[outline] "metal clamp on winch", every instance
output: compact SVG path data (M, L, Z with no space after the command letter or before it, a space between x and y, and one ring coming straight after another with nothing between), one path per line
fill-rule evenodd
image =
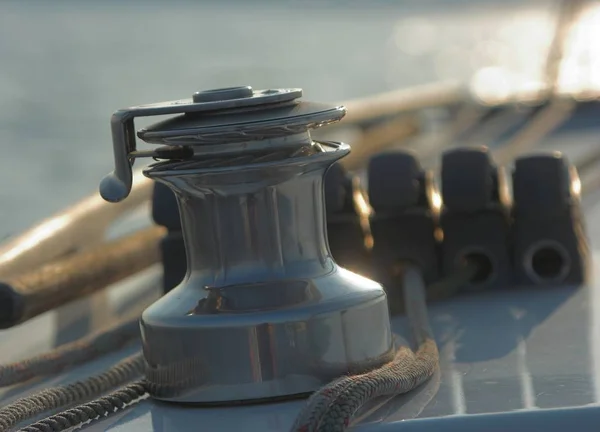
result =
M135 157L149 156L165 160L150 166L143 174L169 186L178 198L188 262L186 280L144 311L141 320L144 354L148 365L147 378L153 388L152 395L160 399L185 402L227 402L281 397L311 392L343 373L365 371L390 360L394 354L386 297L381 285L338 267L330 255L325 229L323 176L330 165L350 152L347 144L312 141L309 130L342 119L346 108L301 101L301 89L266 90L254 91L249 86L197 92L192 99L129 108L113 114L112 123L116 170L101 182L101 195L110 202L125 199L131 187L131 164ZM168 145L151 151L136 151L133 117L182 113L136 133L145 142Z

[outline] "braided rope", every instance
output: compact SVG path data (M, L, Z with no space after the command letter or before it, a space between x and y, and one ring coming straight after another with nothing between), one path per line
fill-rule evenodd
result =
M342 392L327 406L327 410L321 417L319 422L314 422L299 430L315 430L321 432L343 431L348 427L353 416L368 402L380 396L393 396L409 392L417 387L430 378L438 367L438 353L436 343L432 340L428 340L420 348L415 355L408 355L404 352L400 353L390 364L371 373L367 376L357 378Z
M141 352L125 359L101 374L73 383L49 388L29 396L21 398L10 404L0 409L0 432L8 431L12 427L23 421L52 410L68 407L97 397L109 390L124 384L139 376L143 371L145 363Z
M60 432L88 422L95 421L108 416L126 408L131 404L139 401L147 396L147 392L145 380L138 380L108 395L87 403L46 418L36 423L21 429L22 432Z
M293 432L325 432L344 431L350 424L352 417L368 402L380 396L393 396L408 392L419 386L433 375L439 366L439 353L429 325L425 298L426 292L421 275L415 268L405 266L403 274L403 283L404 299L408 316L416 341L420 346L415 354L407 347L399 347L394 360L379 368L364 374L343 377L327 385L311 396L297 418L292 428ZM452 290L456 283L462 283L473 275L469 270L462 278L453 278L445 284L437 285L438 289Z
M351 390L354 385L362 383L367 383L377 375L382 373L386 373L393 367L396 362L402 362L403 360L410 361L414 359L415 355L409 348L403 346L398 349L394 360L379 368L364 374L341 377L323 387L318 391L312 394L307 401L305 408L301 411L296 420L292 430L296 432L311 432L315 431L325 413L336 400Z
M24 382L30 379L40 376L54 374L71 367L89 361L106 354L115 351L136 340L140 337L138 317L117 326L88 336L73 342L61 346L48 352L17 362L5 365L0 365L0 387L5 387Z

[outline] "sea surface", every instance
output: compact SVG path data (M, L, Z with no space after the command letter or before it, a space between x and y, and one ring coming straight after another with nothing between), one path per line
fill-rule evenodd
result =
M518 76L539 76L555 22L556 1L477 0L317 1L140 1L18 1L0 0L0 239L23 230L41 219L96 191L100 180L113 166L109 119L115 109L139 104L188 97L197 90L246 84L255 87L302 87L306 98L322 101L337 101L444 79L457 79L468 82L483 69L502 68Z

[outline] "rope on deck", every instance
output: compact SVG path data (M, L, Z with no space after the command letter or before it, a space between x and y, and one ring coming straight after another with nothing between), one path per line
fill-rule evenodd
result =
M68 368L81 364L122 348L128 344L140 338L139 317L106 330L98 332L73 342L58 347L50 351L30 358L6 365L0 365L0 387L6 387L27 381L33 378L46 375L55 374Z
M23 421L53 410L66 408L100 396L110 390L129 382L143 373L145 362L141 352L125 359L101 374L69 384L49 388L29 396L21 398L10 404L0 409L0 432L6 431ZM47 422L57 416L61 420L61 415L51 417L41 422ZM72 411L68 410L63 416ZM85 409L82 413L88 413ZM57 420L50 424L56 423Z
M409 347L400 347L394 359L386 365L365 374L342 377L325 386L311 396L297 418L292 428L292 432L326 432L343 431L348 428L354 415L367 403L380 396L393 396L409 392L428 380L439 367L439 353L428 321L426 301L426 290L421 273L416 267L406 266L403 271L402 282L406 310L415 341L419 347L415 354ZM470 279L472 272L465 272L462 280L454 276L445 283L436 285L438 290L442 288L453 292L457 283L464 283Z
M103 418L123 409L147 396L147 389L145 380L138 380L108 395L87 403L46 418L36 423L21 429L22 432L60 432L85 423Z

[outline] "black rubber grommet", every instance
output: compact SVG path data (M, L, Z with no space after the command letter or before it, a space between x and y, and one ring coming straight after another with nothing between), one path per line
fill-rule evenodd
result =
M487 146L472 148L463 148L455 149L445 152L442 157L441 178L441 190L442 198L445 207L454 212L471 212L483 209L494 200L494 194L496 169L491 159Z
M395 151L377 154L370 159L368 167L368 193L370 205L375 211L392 212L418 205L422 194L423 172L419 162L413 153L405 151Z
M513 193L515 209L520 215L537 214L541 211L559 211L569 206L571 182L568 160L559 152L553 152L548 154L539 154L522 157L516 160L513 173Z

